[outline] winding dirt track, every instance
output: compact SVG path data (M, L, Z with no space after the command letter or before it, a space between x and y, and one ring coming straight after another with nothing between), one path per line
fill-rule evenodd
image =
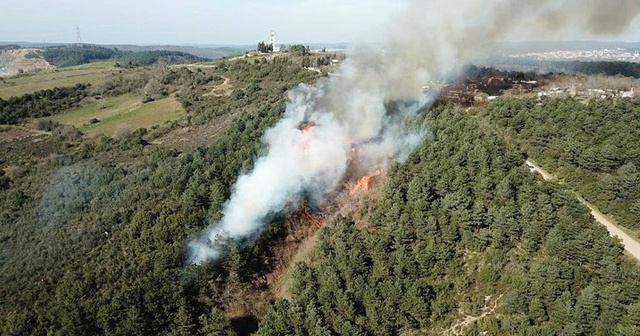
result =
M607 228L611 236L616 237L620 239L626 251L634 258L638 261L640 261L640 243L631 237L614 224L610 218L600 212L592 205L587 202L581 197L573 192L579 200L591 210L591 214L596 220ZM541 168L532 161L530 160L526 160L527 165L533 166L537 172L541 174L545 180L556 180L553 176Z

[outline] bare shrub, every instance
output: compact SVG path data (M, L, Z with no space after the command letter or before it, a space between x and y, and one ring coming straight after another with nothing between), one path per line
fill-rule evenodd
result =
M132 131L131 130L128 126L124 125L119 125L121 126L118 126L114 134L114 137L117 139L122 139L130 135L131 135Z
M82 134L79 130L74 127L69 125L65 125L57 128L52 131L52 135L56 138L63 141L75 141L81 139L82 135Z
M51 131L56 128L60 126L60 123L55 120L48 118L42 118L44 119L39 119L36 123L36 128L39 130Z

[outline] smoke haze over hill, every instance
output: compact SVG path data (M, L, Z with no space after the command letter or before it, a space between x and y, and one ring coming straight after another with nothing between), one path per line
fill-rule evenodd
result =
M640 3L633 0L603 1L553 0L532 2L523 0L504 0L482 1L463 0L459 1L410 1L406 9L395 17L385 36L382 46L355 45L350 49L349 57L335 77L314 87L302 86L290 93L291 100L284 119L266 133L263 140L269 150L266 156L258 159L253 171L240 177L229 200L224 207L224 218L218 223L213 223L201 236L190 243L192 261L198 263L219 258L224 252L224 242L229 239L241 242L251 241L259 233L270 216L283 211L288 204L296 205L306 197L311 203L322 204L328 194L338 188L349 168L350 151L356 146L359 152L362 173L384 167L394 160L402 159L422 140L421 133L405 132L403 127L406 120L430 102L430 97L422 95L421 88L427 81L453 76L457 67L482 55L497 42L507 39L528 39L544 36L558 37L580 31L596 36L611 36L623 32L638 15ZM411 102L392 110L387 108L390 101ZM300 125L307 123L315 126L301 130Z

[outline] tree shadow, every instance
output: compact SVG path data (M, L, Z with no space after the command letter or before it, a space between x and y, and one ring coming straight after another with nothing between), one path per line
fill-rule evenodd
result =
M240 317L231 320L231 325L236 334L240 336L248 336L258 331L259 325L259 321L255 316L251 315L248 315Z

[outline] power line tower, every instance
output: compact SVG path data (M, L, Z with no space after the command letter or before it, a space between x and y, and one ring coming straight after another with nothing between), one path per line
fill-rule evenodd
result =
M77 34L77 45L79 46L83 45L82 44L81 34L79 26L76 26Z

